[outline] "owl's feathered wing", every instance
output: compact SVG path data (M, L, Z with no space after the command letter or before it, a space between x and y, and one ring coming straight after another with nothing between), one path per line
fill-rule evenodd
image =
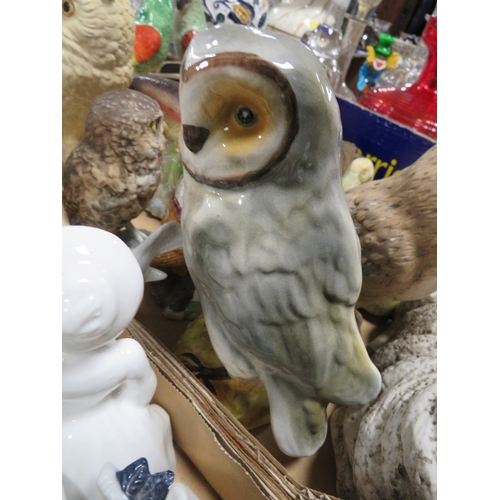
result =
M204 3L200 0L189 0L191 1L176 2L179 4L183 4L181 9L177 12L175 20L175 34L174 41L177 57L181 60L190 41L198 32L206 30L207 26L204 8Z
M228 218L204 216L211 208L217 210L217 196L210 197L206 211L191 212L189 203L182 208L185 212L184 235L193 245L184 251L201 299L212 342L220 358L232 376L243 378L262 378L269 395L273 431L280 446L287 454L294 456L310 455L324 442L326 431L326 407L329 402L352 404L372 399L379 390L378 374L369 360L356 324L353 310L359 288L360 275L354 271L351 275L344 273L345 267L359 259L359 253L352 255L345 251L352 241L347 242L344 249L335 248L332 244L341 232L348 239L354 235L349 229L350 220L336 218L337 226L331 223L334 204L310 200L310 213L305 216L300 214L300 204L280 206L270 198L245 196L246 210L236 203ZM259 217L255 205L264 203L269 210L264 217ZM316 232L319 223L325 230ZM188 177L185 182L194 182Z
M172 36L174 15L174 5L172 0L143 0L141 5L135 15L136 31L135 35L134 50L135 63L134 67L135 73L144 73L158 70L167 57Z
M86 225L106 230L115 233L124 225L140 214L151 199L157 187L161 173L161 164L158 160L157 171L148 176L140 176L129 172L124 168L119 159L113 162L105 162L100 154L82 143L75 149L66 163L66 167L63 177L63 201L70 223L74 225Z

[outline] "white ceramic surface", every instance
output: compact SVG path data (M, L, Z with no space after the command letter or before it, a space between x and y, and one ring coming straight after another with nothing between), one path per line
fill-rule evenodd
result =
M143 273L131 250L117 237L108 232L94 228L79 226L62 227L62 359L62 446L63 486L68 500L98 500L103 498L97 487L97 478L105 462L111 462L119 468L123 468L141 456L147 457L152 473L175 468L175 459L169 415L159 406L149 404L156 388L157 381L144 350L134 339L116 339L134 317L143 296Z
M282 451L293 456L311 456L322 444L327 434L326 407L328 403L354 404L370 402L380 391L380 375L368 357L356 321L354 308L361 289L361 262L360 247L340 179L341 130L338 106L326 74L317 57L300 42L288 36L272 34L237 25L223 25L196 35L183 62L180 99L183 133L179 143L185 169L182 219L185 259L201 300L210 339L219 357L232 376L248 379L258 377L263 380L269 393L272 429Z

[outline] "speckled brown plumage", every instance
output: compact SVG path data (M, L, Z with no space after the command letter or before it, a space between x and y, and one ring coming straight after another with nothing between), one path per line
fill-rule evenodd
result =
M96 99L87 118L84 140L75 149L67 160L63 177L63 202L70 224L93 226L115 233L125 224L140 214L151 200L159 183L163 168L162 155L166 142L163 131L163 114L157 102L141 93L131 90L125 89L107 92Z
M376 304L383 305L393 302L420 299L435 291L437 287L437 146L434 146L412 165L403 170L398 175L360 185L346 193L352 217L361 243L362 255L363 282L358 307Z

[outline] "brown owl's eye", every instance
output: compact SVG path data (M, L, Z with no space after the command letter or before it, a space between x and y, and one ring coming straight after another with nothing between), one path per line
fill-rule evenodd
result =
M155 132L156 132L157 128L157 123L156 121L152 121L150 125L152 131Z
M70 17L74 15L75 9L73 2L70 0L66 0L62 2L62 7L63 15L67 17Z
M235 118L238 124L244 127L250 127L254 125L257 121L257 117L252 110L248 107L240 107L235 114Z

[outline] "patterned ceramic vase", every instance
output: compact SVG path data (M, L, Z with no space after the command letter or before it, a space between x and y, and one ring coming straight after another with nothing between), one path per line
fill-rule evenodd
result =
M247 1L241 0L203 0L206 19L208 25L217 25L225 23L231 23L252 26L260 29L266 27L269 8L269 0L251 0Z

